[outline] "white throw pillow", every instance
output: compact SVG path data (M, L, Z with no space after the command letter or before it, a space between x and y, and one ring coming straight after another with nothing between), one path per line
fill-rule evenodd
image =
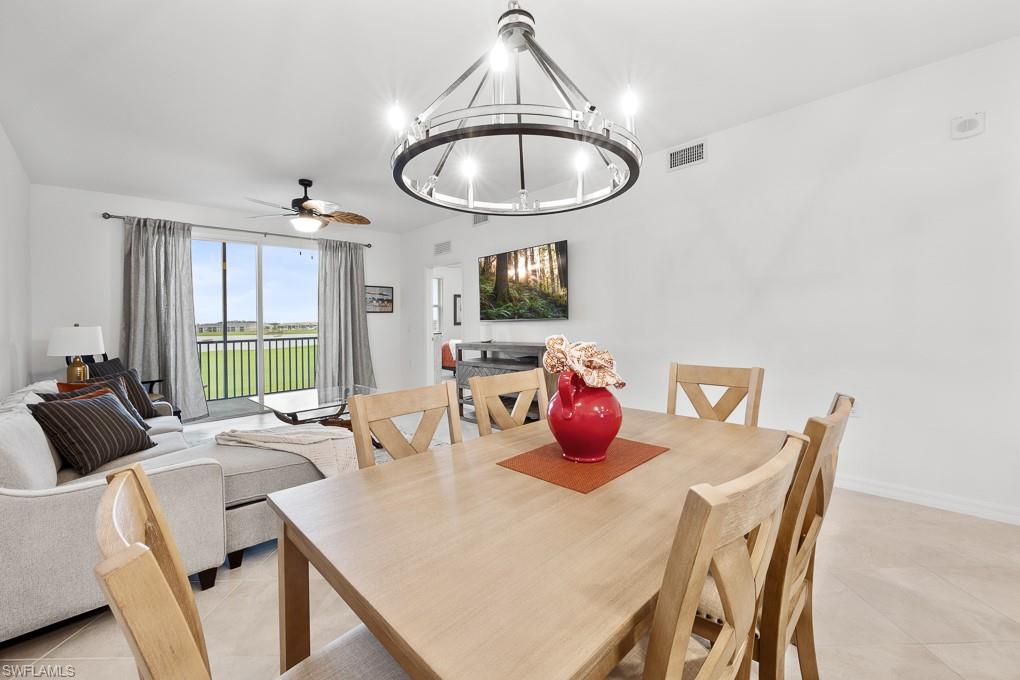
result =
M0 414L0 487L18 489L37 489L50 488L56 485L57 471L62 464L62 460L52 447L42 429L25 407L14 409Z

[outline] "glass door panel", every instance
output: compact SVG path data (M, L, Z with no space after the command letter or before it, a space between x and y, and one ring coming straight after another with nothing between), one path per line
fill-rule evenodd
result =
M262 247L263 297L263 381L265 394L312 388L315 384L315 375L318 334L317 318L318 266L316 250L279 246Z

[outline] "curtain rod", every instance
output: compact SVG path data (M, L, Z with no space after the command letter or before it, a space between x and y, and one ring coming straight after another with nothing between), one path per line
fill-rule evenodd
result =
M248 235L262 233L264 237L269 235L280 236L286 238L291 238L316 241L321 240L330 240L328 239L319 239L311 237L295 236L284 234L278 234L270 232L260 232L256 231L205 225L191 225L199 228L249 234ZM123 220L127 216L113 214L108 212L104 212L100 215L106 220L113 219L119 219ZM369 248L373 247L371 243L358 244Z

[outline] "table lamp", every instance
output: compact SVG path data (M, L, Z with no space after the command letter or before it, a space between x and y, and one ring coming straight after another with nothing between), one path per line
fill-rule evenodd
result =
M76 324L71 327L59 327L52 330L50 336L47 354L53 356L73 357L72 363L68 367L66 376L68 382L81 382L89 378L89 368L82 360L82 355L90 355L103 354L105 350L101 327L82 327Z

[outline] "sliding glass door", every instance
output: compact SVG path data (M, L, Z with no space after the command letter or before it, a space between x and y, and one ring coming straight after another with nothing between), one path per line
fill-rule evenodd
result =
M315 387L315 366L318 336L317 309L317 252L290 247L262 246L263 285L262 290L263 310L262 333L264 348L263 376L264 394L310 388Z
M317 251L294 247L241 242L196 239L192 243L195 304L199 355L203 384L212 419L232 417L260 412L262 400L266 394L314 387L317 340Z

